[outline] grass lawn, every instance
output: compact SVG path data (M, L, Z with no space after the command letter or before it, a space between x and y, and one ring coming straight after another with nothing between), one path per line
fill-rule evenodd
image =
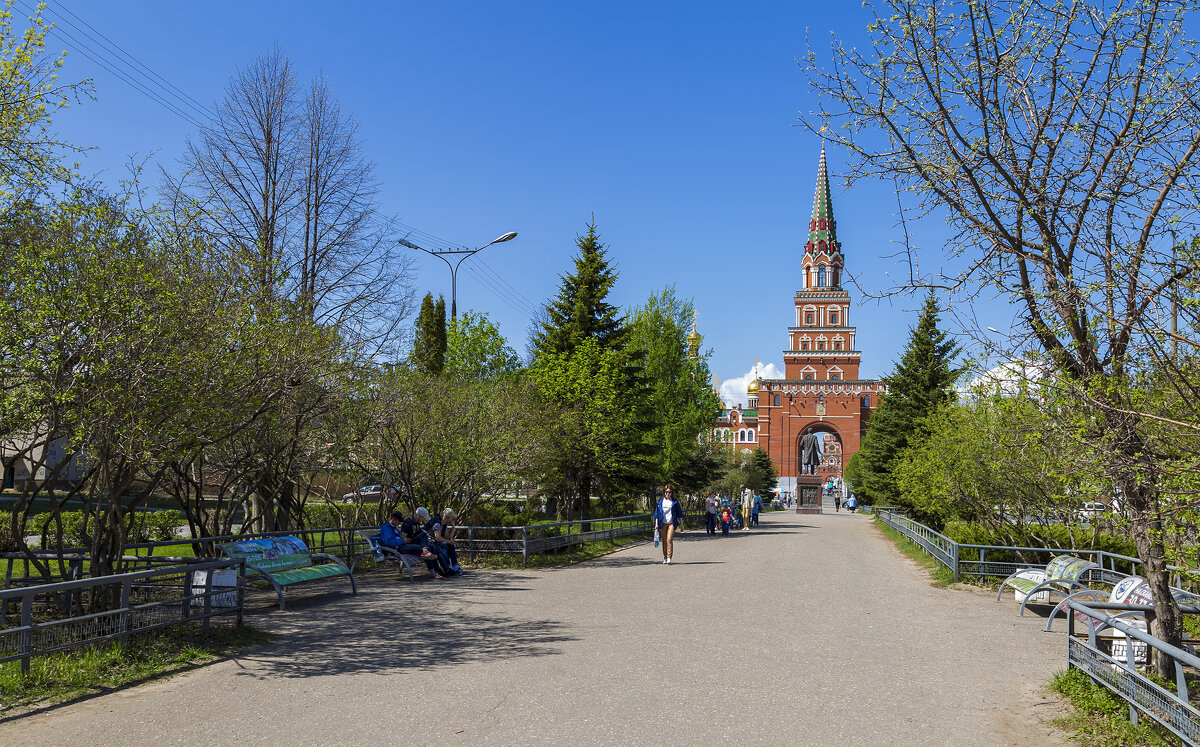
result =
M32 659L29 673L22 676L19 660L0 664L0 709L6 711L95 694L181 672L272 640L268 634L245 625L238 627L213 627L207 635L197 626L177 626L136 638L126 650L112 642L93 647L81 647Z
M1137 727L1129 721L1127 704L1104 687L1095 683L1080 670L1072 669L1055 675L1049 688L1067 697L1074 707L1074 712L1057 720L1056 725L1068 732L1077 743L1089 747L1162 746L1178 744L1178 739L1144 715Z

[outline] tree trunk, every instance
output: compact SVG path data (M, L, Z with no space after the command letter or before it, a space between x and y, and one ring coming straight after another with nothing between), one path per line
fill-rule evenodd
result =
M1132 515L1133 534L1144 574L1150 588L1155 612L1149 623L1149 630L1151 634L1170 645L1181 647L1183 638L1183 623L1181 611L1170 591L1170 573L1167 568L1162 521L1154 501L1150 498L1152 488L1147 488L1130 479L1122 482L1122 488ZM1152 649L1154 671L1160 676L1170 679L1174 678L1174 667L1171 658L1164 653Z

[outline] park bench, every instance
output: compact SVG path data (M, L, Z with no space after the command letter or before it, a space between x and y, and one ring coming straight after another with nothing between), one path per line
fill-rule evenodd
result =
M1152 606L1153 602L1148 581L1140 576L1127 576L1115 584L1111 592L1100 592L1088 589L1081 590L1068 595L1056 606L1049 616L1044 630L1050 631L1054 620L1060 611L1065 613L1068 608L1067 603L1071 600L1085 597L1110 603ZM1200 597L1182 589L1171 587L1170 591L1184 614L1200 614ZM1135 617L1142 614L1131 611L1113 615L1114 618ZM1092 619L1077 613L1077 619L1086 623ZM1104 629L1102 624L1097 631Z
M369 549L355 557L351 565L351 571L355 570L359 562L368 558L379 562L394 561L400 563L408 573L410 581L414 580L413 563L424 563L419 555L405 554L394 548L382 545L380 533L363 530L357 530L357 534L368 543Z
M278 596L280 610L285 609L284 590L289 585L346 575L349 579L354 594L357 590L352 570L336 557L323 553L312 553L299 537L287 536L246 540L220 545L225 557L245 559L247 580L265 579L273 586ZM318 558L329 562L317 563Z
M998 602L1006 587L1012 587L1015 593L1024 595L1018 615L1023 615L1027 605L1031 602L1049 601L1049 595L1054 594L1065 597L1077 592L1091 591L1080 580L1090 572L1103 570L1097 563L1070 555L1059 555L1051 559L1044 568L1023 568L1010 575L1001 585L996 598Z

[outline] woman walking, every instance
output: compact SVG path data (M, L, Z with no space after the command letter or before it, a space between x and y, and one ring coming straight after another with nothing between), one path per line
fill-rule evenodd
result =
M663 497L656 502L653 517L655 531L659 533L664 557L664 564L672 563L673 541L675 531L682 531L682 508L675 496L675 488L670 482L663 487Z

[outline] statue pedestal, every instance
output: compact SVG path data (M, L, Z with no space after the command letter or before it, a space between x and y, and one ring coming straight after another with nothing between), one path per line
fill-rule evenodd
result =
M800 475L795 478L796 484L796 513L803 514L822 514L822 508L821 493L823 485L823 479L818 475Z

